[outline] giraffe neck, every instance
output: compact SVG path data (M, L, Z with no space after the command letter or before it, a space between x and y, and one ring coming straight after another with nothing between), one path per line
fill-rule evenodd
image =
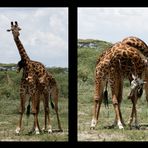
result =
M21 59L22 60L26 63L30 60L30 59L25 50L22 43L21 42L19 38L20 37L14 37L14 40L18 49Z

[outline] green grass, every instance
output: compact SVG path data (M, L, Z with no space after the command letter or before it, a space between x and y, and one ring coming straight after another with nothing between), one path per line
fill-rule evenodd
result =
M105 106L102 102L99 118L99 121L97 125L95 130L90 130L90 125L92 117L93 99L93 93L94 87L93 85L89 85L86 83L81 83L83 82L79 83L78 84L78 141L147 141L148 139L148 128L146 127L139 129L141 130L134 129L130 130L130 129L127 125L124 130L119 130L117 126L113 129L107 129L104 127L110 125L114 122L115 115L113 107L111 100L109 102L109 109L105 108ZM140 124L144 123L148 125L148 112L147 103L145 98L145 94L143 94L142 98L138 100L137 106L138 118ZM125 122L126 124L128 120L131 112L132 106L132 105L131 101L127 99L127 95L129 91L129 87L126 87L127 82L125 82L124 92L123 99L121 106L122 115ZM111 96L110 92L109 91L109 96Z
M20 103L19 94L19 87L22 74L22 72L21 71L18 75L15 71L0 71L0 141L68 141L68 135L69 131L68 122L68 75L68 69L66 68L49 68L51 69L47 69L52 72L52 73L55 77L58 83L59 89L59 113L63 132L55 132L51 134L45 133L43 133L39 135L28 135L28 133L31 129L32 128L34 119L32 113L30 116L27 122L27 119L25 115L23 117L23 123L22 130L19 136L15 134L15 130L18 123L19 118L19 114L18 112ZM54 129L58 129L57 120L56 115L54 110L50 107L50 111L51 123L54 131ZM43 127L44 115L43 105L42 100L40 104L39 123L41 128ZM4 64L5 67L8 64Z
M145 98L145 94L142 95L142 98L139 99L137 103L137 111L138 119L140 124L146 124L146 126L142 126L140 130L132 129L131 131L127 125L124 130L119 130L118 127L117 127L113 129L108 129L104 128L104 127L112 124L114 120L115 116L115 112L112 104L112 100L110 98L109 103L109 109L105 108L105 106L102 102L99 118L99 120L95 130L90 130L90 125L92 118L93 101L94 85L94 80L95 64L97 59L100 55L106 48L110 47L111 43L106 42L98 40L78 40L78 43L96 43L97 47L96 48L92 48L84 47L78 48L78 90L77 94L78 98L78 114L77 112L78 118L78 133L77 137L78 141L148 141L148 106ZM126 80L124 83L123 96L123 100L121 106L121 110L123 118L126 124L128 122L130 114L131 114L132 106L131 100L128 100L127 97L130 90L129 82ZM111 96L110 89L109 91L109 96Z
M60 117L61 125L63 129L63 132L57 132L49 134L47 133L43 133L39 135L33 135L35 134L29 135L28 134L28 133L31 129L33 125L33 121L34 119L32 113L29 118L28 120L26 116L24 113L23 120L22 130L19 136L15 134L15 129L19 119L18 109L19 105L19 100L12 101L12 100L1 99L0 102L0 140L3 141L68 141L68 104L67 99L63 98L60 98L59 105L59 113ZM56 115L53 109L50 109L50 114L51 122L53 130L59 129L58 128ZM44 116L43 105L41 101L40 107L41 105L39 116L39 122L41 129L43 126Z

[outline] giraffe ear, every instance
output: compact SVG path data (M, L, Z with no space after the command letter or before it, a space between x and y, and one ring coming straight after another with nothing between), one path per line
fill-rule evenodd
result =
M132 73L132 77L135 81L136 77L134 74L133 75Z
M7 29L7 32L10 32L11 30L12 29Z

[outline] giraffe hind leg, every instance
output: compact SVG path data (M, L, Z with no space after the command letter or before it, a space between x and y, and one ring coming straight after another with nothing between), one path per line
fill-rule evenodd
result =
M91 122L90 129L95 129L96 125L97 125L100 111L101 103L102 105L103 93L104 84L99 78L97 81L96 79L95 89L94 100L93 115Z
M35 130L35 134L40 134L41 131L38 120L38 116L40 103L40 94L36 92L36 93L31 96L32 100L32 110L34 117L34 125L32 126L35 126L31 129Z
M59 114L58 109L58 88L55 86L54 86L51 91L50 100L53 98L54 100L54 109L56 113L58 125L58 130L59 132L63 132L63 128L62 130ZM51 99L51 97L52 97L52 98Z
M50 114L49 105L49 92L44 92L43 104L44 106L44 125L42 129L45 133L47 130L48 133L52 133L52 128L50 119L50 115L48 114ZM48 121L48 125L47 127L47 123Z

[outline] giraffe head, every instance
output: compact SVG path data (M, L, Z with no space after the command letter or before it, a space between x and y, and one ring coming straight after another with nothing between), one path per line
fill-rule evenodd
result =
M132 79L131 84L131 88L132 90L136 88L141 87L139 88L143 87L143 86L146 82L143 81L143 80L132 74L133 81Z
M129 99L135 96L136 94L136 97L140 98L142 96L143 90L143 86L146 82L139 78L137 78L139 77L132 74L133 81L132 79L131 84L131 90L128 96Z
M18 26L18 24L16 20L14 25L12 21L11 24L11 29L6 30L9 32L12 31L12 33L14 37L18 37L20 35L19 31L22 29Z

